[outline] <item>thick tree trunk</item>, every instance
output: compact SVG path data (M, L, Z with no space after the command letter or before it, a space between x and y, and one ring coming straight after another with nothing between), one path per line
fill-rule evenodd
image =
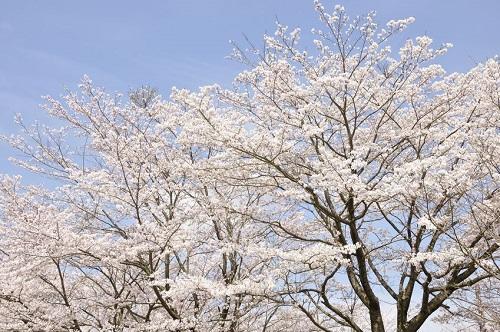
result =
M374 332L385 332L385 330L379 304L378 303L373 307L375 308L370 308L370 315L371 331Z

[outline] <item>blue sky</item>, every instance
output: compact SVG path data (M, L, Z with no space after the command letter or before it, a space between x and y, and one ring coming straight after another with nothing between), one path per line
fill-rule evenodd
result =
M1 0L0 8L0 132L9 133L15 130L12 124L13 114L20 113L27 119L44 119L39 107L42 95L61 96L65 88L74 89L83 75L88 74L96 83L110 91L123 91L145 84L156 86L166 97L172 86L192 88L215 82L228 84L241 66L224 57L230 53L229 39L244 42L243 33L258 45L264 32L274 32L275 18L291 26L301 26L305 32L319 25L310 0L249 0L105 1L90 0L84 1L33 1ZM404 33L405 37L428 34L438 42L452 42L456 47L441 60L449 71L462 71L485 59L498 53L500 25L497 15L500 10L500 0L467 1L451 0L430 1L390 0L382 1L340 1L351 15L377 10L379 21L410 16L416 16L416 23ZM2 146L0 157L0 173L9 168L5 162L6 147ZM334 3L326 0L325 5Z
M292 27L300 26L305 33L320 25L311 0L169 0L162 1L100 0L73 1L63 0L39 1L33 0L0 0L0 135L18 132L12 117L19 112L28 123L36 120L47 121L39 106L44 95L60 96L68 89L74 90L84 74L89 75L95 83L111 92L124 92L145 84L155 86L164 96L168 96L172 86L195 89L199 86L217 82L228 86L237 72L244 67L226 57L231 51L230 39L245 45L244 34L257 45L261 45L262 34L274 32L276 19ZM498 53L500 42L500 21L496 18L500 10L500 0L479 0L475 1L455 0L341 0L324 2L324 6L331 7L336 3L344 5L349 15L354 16L376 10L379 22L411 16L416 17L416 23L402 34L402 39L427 34L438 43L451 42L456 46L440 61L448 71L463 71ZM6 158L16 153L0 141L0 173L20 173Z

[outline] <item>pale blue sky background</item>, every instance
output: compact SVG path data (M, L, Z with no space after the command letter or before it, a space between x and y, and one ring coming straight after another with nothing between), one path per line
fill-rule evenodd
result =
M60 96L65 88L74 89L83 75L88 74L96 83L110 91L125 91L146 84L156 87L167 97L172 86L192 88L216 82L227 85L242 66L224 58L231 52L230 39L244 43L243 33L258 45L264 32L274 32L275 18L290 26L301 26L305 32L319 25L310 0L230 0L102 1L97 0L75 1L62 0L41 1L0 0L0 133L7 134L17 132L12 120L15 113L20 113L29 121L45 117L39 107L42 95ZM404 37L428 34L438 43L451 42L456 46L440 61L448 71L463 71L482 61L499 53L500 39L500 0L478 0L474 1L456 0L361 0L339 1L352 16L376 9L379 22L410 16L416 17L416 23L404 33ZM8 163L6 158L14 152L0 142L0 173L16 173L20 171ZM335 2L324 1L327 7Z
M231 0L101 1L97 0L75 1L60 0L42 1L0 0L0 134L16 132L12 119L15 113L21 113L27 120L44 119L39 107L42 95L60 96L66 88L74 89L82 76L88 73L95 83L111 91L122 91L148 83L156 87L167 97L172 86L192 88L215 82L227 84L242 66L225 58L231 50L229 39L244 42L243 33L258 45L264 32L274 32L275 18L291 26L300 25L305 32L318 24L311 0ZM376 0L336 1L343 4L352 16L376 10L380 21L411 16L416 16L416 23L404 33L404 38L427 33L438 42L452 42L456 47L441 61L449 71L462 71L485 59L498 53L500 25L500 0L461 1L457 0ZM13 153L3 143L0 147L0 173L13 172L5 157ZM335 2L323 1L328 6Z

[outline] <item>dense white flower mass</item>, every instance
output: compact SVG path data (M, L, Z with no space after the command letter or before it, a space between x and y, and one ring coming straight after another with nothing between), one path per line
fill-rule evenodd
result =
M167 101L148 88L139 89L127 98L108 94L85 77L78 93L70 93L60 101L47 96L45 110L64 125L60 128L25 125L20 117L21 135L5 138L25 156L14 161L24 168L54 180L56 187L24 186L19 176L0 177L0 331L297 331L416 331L432 317L446 323L454 318L488 331L499 328L498 263L500 200L500 61L492 58L464 73L447 74L436 61L452 44L434 48L428 36L407 40L397 50L390 37L406 28L415 19L392 20L379 29L373 14L350 19L341 5L329 11L315 1L322 28L313 30L313 47L300 48L301 30L278 24L276 34L264 36L265 48L246 52L236 47L232 55L250 67L237 76L231 89L213 85L194 91L175 89ZM394 315L385 315L387 305L394 309Z

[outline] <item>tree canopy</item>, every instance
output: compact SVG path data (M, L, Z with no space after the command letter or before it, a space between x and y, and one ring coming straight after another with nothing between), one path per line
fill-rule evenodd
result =
M247 66L227 89L216 84L191 91L174 88L166 101L150 86L131 91L127 97L107 93L85 76L77 93L70 92L61 101L47 96L45 108L62 126L29 125L17 118L22 134L4 138L24 156L14 160L21 166L57 182L57 186L26 186L18 176L2 176L0 182L0 330L11 331L416 331L432 317L448 323L456 318L483 331L499 329L498 266L500 198L500 61L494 57L463 73L446 73L437 60L451 45L434 46L428 36L405 40L399 48L393 36L413 22L413 18L394 20L380 27L373 12L364 17L349 18L341 5L330 10L315 2L322 28L312 31L312 45L300 46L301 31L278 24L275 35L265 35L263 49L234 47L233 57Z

